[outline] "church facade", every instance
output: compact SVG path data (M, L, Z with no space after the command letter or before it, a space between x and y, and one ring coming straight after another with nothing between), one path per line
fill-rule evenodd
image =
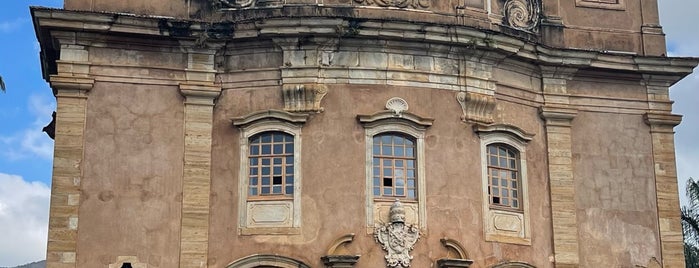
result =
M655 0L221 0L141 1L65 0L64 9L31 8L40 47L43 71L56 96L55 147L47 258L47 267L155 268L160 267L282 268L303 267L684 267L673 136L682 116L673 114L668 88L693 71L699 59L667 57Z

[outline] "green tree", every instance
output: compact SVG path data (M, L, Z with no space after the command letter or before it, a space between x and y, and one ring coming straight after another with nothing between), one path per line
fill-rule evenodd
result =
M681 217L684 236L684 247L686 267L689 268L699 268L699 183L691 178L687 181L686 194L689 200L689 204L681 208Z

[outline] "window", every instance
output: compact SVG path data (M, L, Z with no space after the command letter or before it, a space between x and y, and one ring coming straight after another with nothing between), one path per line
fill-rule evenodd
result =
M239 229L241 234L246 235L269 234L300 234L301 212L301 189L302 180L300 168L301 158L301 127L308 115L294 114L284 111L270 110L254 113L246 116L233 119L233 124L240 128L240 170L238 176L239 189L241 189L239 197Z
M487 146L487 157L488 195L490 205L504 208L521 209L521 203L519 187L520 184L519 179L519 152L515 149L505 144L491 144Z
M424 153L424 138L426 129L431 126L433 119L419 117L407 112L398 113L386 110L370 115L358 115L357 120L365 127L366 157L366 226L368 232L373 232L375 226L387 222L389 209L396 199L401 199L406 211L406 223L418 225L421 229L426 229L426 210L425 187L426 183Z
M254 199L271 196L284 198L292 196L294 192L294 137L287 133L276 131L271 131L258 134L250 138L248 155L249 167L249 192L248 199Z
M374 136L373 141L373 191L374 197L379 198L383 197L390 198L405 198L415 200L417 195L416 188L416 148L414 138L398 133L387 133Z
M533 136L514 126L503 124L494 124L492 125L479 125L474 128L481 140L481 156L482 174L484 225L486 237L486 241L494 241L506 243L531 245L531 233L529 222L528 197L526 159L526 146Z

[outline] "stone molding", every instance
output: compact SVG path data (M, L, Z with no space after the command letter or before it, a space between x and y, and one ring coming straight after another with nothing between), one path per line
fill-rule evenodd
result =
M244 116L232 118L231 120L233 125L237 127L246 127L252 124L262 121L276 121L287 122L293 124L304 124L308 120L309 114L303 114L291 113L286 111L274 110L265 110L263 111L254 112Z
M516 126L508 124L500 124L482 125L478 124L474 126L474 131L480 135L478 136L482 136L485 134L491 134L500 133L508 135L513 138L517 139L521 144L525 144L529 142L534 138L534 134L529 133Z
M432 0L354 0L356 3L364 5L383 7L408 8L429 8Z
M447 249L448 253L447 257L437 260L437 267L442 268L466 268L473 264L473 260L468 259L468 253L458 241L451 239L447 238L443 238L439 240L443 246ZM456 256L452 256L450 253L455 253Z
M122 268L124 264L128 263L128 264L132 265L129 267L136 268L148 268L148 264L140 262L136 256L119 256L116 258L116 262L109 264L108 268Z
M575 0L576 7L595 8L602 9L621 10L625 10L626 8L625 0L602 1L598 0Z
M240 8L263 7L272 7L281 6L283 2L282 0L210 0L216 6L223 8L239 9Z
M282 94L284 102L284 110L291 112L321 112L325 109L321 105L321 101L328 91L327 86L320 84L285 84L282 88Z
M398 115L392 111L385 110L369 115L358 115L357 118L359 122L367 127L372 127L378 125L384 124L390 122L402 124L409 126L416 130L423 131L432 125L434 119L430 118L424 118L408 112L403 112Z
M354 267L360 257L359 255L327 255L321 257L321 261L322 260L326 268L347 268Z
M546 126L551 126L570 127L573 119L577 116L577 110L573 108L563 107L548 106L544 106L540 108L540 115L545 122Z
M462 113L461 120L465 122L470 122L490 124L494 122L494 113L496 106L496 98L492 95L470 92L458 92L456 98L462 109Z
M367 20L354 35L357 38L384 38L383 33L389 33L406 41L437 43L492 50L520 60L530 61L543 65L564 65L579 68L595 68L643 73L674 74L683 77L689 74L699 62L697 58L680 58L633 56L613 54L595 51L556 49L526 42L504 34L495 34L487 36L488 42L484 41L486 37L482 31L465 27L439 26L418 22L404 22L400 21L384 22L379 17ZM82 32L86 29L104 29L101 33L127 33L156 36L173 36L166 32L160 31L161 20L175 21L175 19L142 17L124 14L115 17L112 13L100 13L60 10L35 7L31 9L38 28L51 29L59 25L64 29L74 29ZM337 29L347 28L350 22L346 19L328 19L286 18L268 18L265 24L259 24L259 31L237 31L227 38L231 39L255 37L272 34L290 35L312 33L317 36L337 36ZM192 21L188 29L191 38L201 35L208 29L205 22ZM43 43L50 44L45 40L51 36L38 36ZM449 31L460 38L444 36ZM315 7L321 9L333 9L333 7ZM298 31L299 25L303 25L303 32Z
M355 234L351 233L351 234L344 235L336 239L331 245L327 251L326 255L321 257L321 259L326 268L348 268L353 267L358 261L360 257L359 255L349 255L347 250L346 245L350 243L354 240Z
M536 267L530 264L523 262L512 261L508 261L508 262L499 263L499 264L492 266L492 268L536 268ZM558 266L557 266L555 267L560 267Z
M255 254L235 261L225 267L228 268L243 268L268 267L291 268L309 268L311 267L302 262L288 257L276 255L264 254Z

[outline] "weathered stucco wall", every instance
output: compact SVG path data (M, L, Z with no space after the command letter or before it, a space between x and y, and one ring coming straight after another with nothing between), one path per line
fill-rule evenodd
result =
M481 179L480 140L469 125L460 121L461 109L455 98L455 91L388 86L348 85L329 85L329 93L323 100L324 112L312 115L302 130L303 217L300 235L266 235L238 236L238 204L239 132L230 122L230 118L262 110L283 108L281 91L278 87L259 88L252 90L224 90L215 110L212 190L215 197L212 202L212 218L210 248L210 265L222 266L249 255L262 253L283 255L301 260L314 267L322 266L320 259L333 241L344 234L355 233L355 241L348 246L349 254L362 255L356 267L367 267L383 262L384 252L366 231L364 144L364 129L356 120L357 114L369 114L382 110L386 100L396 96L403 98L410 104L410 112L422 116L435 118L434 125L426 131L427 231L415 246L413 267L429 267L448 254L438 240L445 237L460 241L476 264L484 267L507 260L521 260L540 267L550 267L548 260L551 250L549 242L551 238L545 163L544 137L536 108L501 102L502 122L512 123L537 135L527 148L533 237L532 247L486 242L483 236L482 196Z
M660 259L654 176L650 130L644 122L641 115L627 115L585 112L578 115L573 123L573 152L575 171L577 216L578 216L581 256L586 256L581 263L584 267L595 267L599 266L620 267L629 265L648 266L652 258Z
M142 261L158 267L178 267L182 181L183 141L182 137L183 107L177 88L166 86L97 82L89 94L85 139L84 176L82 180L82 195L78 236L78 256L77 263L79 267L103 267L116 261L118 256L136 256Z

